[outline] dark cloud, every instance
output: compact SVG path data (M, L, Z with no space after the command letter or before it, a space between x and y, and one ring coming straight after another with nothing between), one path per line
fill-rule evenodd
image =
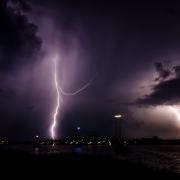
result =
M8 3L8 5L16 7L16 11L21 11L28 12L32 9L31 8L29 4L28 1L22 0L9 0Z
M155 63L156 69L159 73L158 81L159 80L161 79L163 81L159 81L158 84L154 85L152 88L152 93L144 96L144 97L138 100L138 104L151 105L155 105L172 104L176 104L180 102L180 67L179 65L174 67L174 72L170 72L170 70L166 69L164 69L162 63ZM172 75L173 73L174 77L167 80L165 79L170 76L171 73Z
M157 71L159 75L155 80L158 81L159 80L166 79L168 76L169 78L169 76L171 73L171 71L167 69L164 68L162 63L158 62L156 62L155 65Z
M39 127L39 112L32 114L31 111L34 110L32 100L34 95L39 97L37 92L38 91L34 89L39 85L33 86L33 68L33 64L38 60L41 49L42 42L40 37L37 36L38 26L31 22L29 18L29 14L31 13L31 8L27 2L23 0L0 0L0 78L1 82L0 87L0 114L1 118L0 125L0 137L8 137L13 138L13 134L17 134L16 138L27 138L29 133L30 135L34 128L35 130L34 124ZM24 135L24 137L21 135L26 132L30 132ZM12 131L12 133L8 132Z
M31 24L25 14L30 8L28 10L28 4L21 0L19 2L18 0L10 1L1 0L0 3L0 27L1 25L0 32L0 65L1 71L4 70L10 69L17 65L21 63L26 63L30 60L34 60L37 58L35 58L41 46L41 39L36 35L37 31L37 26L32 23ZM11 5L9 4L7 3L11 3Z
M141 105L154 105L173 104L178 104L180 100L180 66L178 65L173 67L172 70L167 68L164 68L163 63L159 62L156 62L155 65L156 71L158 72L158 76L155 80L158 84L151 86L152 88L152 93L149 94L144 96L144 97L137 100L137 103Z
M180 78L180 66L178 66L180 65L176 66L175 65L174 70L176 74L176 76Z

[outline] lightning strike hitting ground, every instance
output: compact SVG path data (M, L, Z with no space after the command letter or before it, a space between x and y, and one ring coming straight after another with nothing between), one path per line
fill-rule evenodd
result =
M71 96L75 95L86 89L89 85L90 87L91 82L89 82L79 89L73 92L65 92L59 84L58 82L57 73L57 61L58 57L57 55L54 61L54 82L57 94L57 98L56 99L57 101L54 113L53 114L53 118L51 127L50 132L51 130L51 137L54 141L55 137L55 130L57 122L57 119L59 111L60 106L60 102L62 102L63 98L62 100L62 95Z
M54 80L55 86L57 93L57 104L55 108L55 111L53 115L53 120L51 128L51 135L52 139L55 139L55 130L54 130L57 123L57 119L60 103L60 95L58 83L57 74L57 66L56 68L57 64L57 58L55 58L54 64L55 68L54 75Z

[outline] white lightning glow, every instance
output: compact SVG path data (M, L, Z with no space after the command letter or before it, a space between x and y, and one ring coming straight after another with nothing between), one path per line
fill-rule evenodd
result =
M170 111L174 111L173 112L176 116L177 119L180 123L180 116L178 108L171 106L168 107L172 110Z
M62 100L62 95L71 96L75 95L86 89L89 85L90 87L91 82L89 82L79 89L73 92L65 92L59 84L58 79L57 66L57 62L58 56L56 56L54 60L54 82L57 95L56 100L57 101L53 115L53 118L50 130L51 132L51 137L54 141L55 137L55 130L57 123L57 119L59 111L60 106L60 102L61 103L63 99Z
M53 121L51 127L51 135L52 139L55 139L55 129L57 122L57 118L59 110L60 102L60 95L58 83L57 74L57 64L56 60L57 62L57 58L56 56L54 63L55 70L54 71L54 82L57 94L57 102L53 116Z

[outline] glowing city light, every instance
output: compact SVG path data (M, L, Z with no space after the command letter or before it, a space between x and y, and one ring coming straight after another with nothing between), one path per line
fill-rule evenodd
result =
M34 136L37 138L39 138L39 135Z

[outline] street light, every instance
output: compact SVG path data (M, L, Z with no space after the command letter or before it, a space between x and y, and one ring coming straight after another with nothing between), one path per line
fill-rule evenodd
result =
M119 120L122 119L122 115L120 114L115 114L114 117L116 119L115 122L115 137L118 138L119 138Z
M117 114L113 116L116 118L117 118L117 119L122 117L122 115L121 114Z

